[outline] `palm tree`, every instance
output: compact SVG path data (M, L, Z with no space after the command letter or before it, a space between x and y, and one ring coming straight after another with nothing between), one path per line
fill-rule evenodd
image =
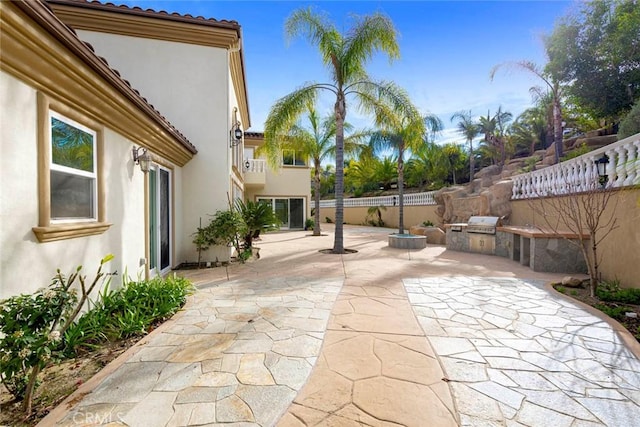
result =
M382 127L382 131L374 132L369 143L376 151L390 149L396 150L397 158L398 185L399 229L399 234L404 234L403 211L404 173L404 155L406 149L417 150L423 144L427 128L430 129L431 135L440 132L443 126L441 122L436 116L430 115L426 117L414 116L403 116L396 114L386 114L379 117L379 123Z
M374 172L373 179L377 187L378 185L386 190L390 189L393 183L398 181L398 176L397 161L395 157L391 156L386 156L381 159L375 158L375 161L373 170Z
M456 174L456 170L461 169L464 165L464 153L459 145L452 143L444 145L443 150L444 156L443 158L447 163L452 173L453 185L457 185Z
M486 150L491 153L492 164L498 163L500 166L504 165L506 158L505 136L506 134L506 124L512 119L512 115L510 112L502 111L501 105L493 116L491 116L489 110L486 116L481 116L478 124L480 133L484 133L484 142L489 145Z
M313 163L314 198L315 202L313 236L321 236L320 217L320 186L321 162L333 157L335 146L333 143L336 131L335 121L334 117L330 116L321 120L312 104L307 105L307 106L307 117L310 130L298 124L293 125L283 144L284 148L291 148L301 152L303 156L311 159Z
M451 121L458 120L457 127L458 131L467 141L469 145L469 166L470 174L469 181L473 181L474 171L473 140L480 132L480 130L477 123L473 121L471 110L465 111L458 111L451 116Z
M518 116L514 122L510 127L509 132L515 145L516 153L521 152L526 148L530 156L533 156L537 146L544 148L547 134L546 116L546 112L542 109L538 107L533 107L526 110Z
M441 188L447 180L450 169L449 159L443 147L429 140L425 140L424 144L416 150L412 150L412 154L410 158L406 163L405 175L407 184L418 187L422 192L427 184L434 186L438 184Z
M560 85L560 81L554 77L551 73L546 72L536 64L530 61L522 60L523 61L509 62L494 66L490 73L490 79L493 80L498 69L505 67L514 68L526 71L536 76L544 82L548 89L552 97L553 113L553 122L555 153L555 162L558 163L563 154L563 137L562 114L561 103L562 89ZM541 90L534 88L534 91L541 92Z
M314 104L321 91L328 91L335 95L334 109L336 130L336 145L335 150L336 172L335 195L336 199L335 230L333 253L344 253L343 225L344 211L343 205L344 181L344 125L347 114L347 99L353 96L358 102L358 106L365 112L381 114L388 108L407 112L413 109L405 92L391 82L374 81L366 74L365 65L378 50L387 54L390 60L398 58L399 54L396 31L390 19L379 13L355 18L355 25L345 34L341 34L325 15L314 13L311 7L295 11L284 24L288 37L301 36L318 47L324 64L330 73L331 81L327 83L309 83L278 100L271 109L265 124L265 144L268 148L270 162L276 163L281 136L294 124L310 102Z

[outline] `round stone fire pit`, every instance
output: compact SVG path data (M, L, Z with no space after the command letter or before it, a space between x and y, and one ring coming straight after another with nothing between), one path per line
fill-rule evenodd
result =
M422 249L426 248L427 238L426 236L407 234L390 234L388 238L388 243L389 247L397 248L402 249Z

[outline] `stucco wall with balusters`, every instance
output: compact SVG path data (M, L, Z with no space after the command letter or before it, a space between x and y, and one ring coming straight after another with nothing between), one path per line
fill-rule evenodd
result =
M598 246L598 253L602 255L602 262L600 268L604 280L619 279L623 287L629 287L640 288L640 189L628 187L617 191L613 194L603 215L603 221L613 214L617 220L617 229L613 230ZM512 208L511 225L536 225L544 228L548 228L539 208L532 209L532 202L544 209L545 204L553 203L553 198L517 200L511 202ZM553 210L548 207L545 211L549 216ZM548 220L553 221L552 216Z
M551 204L558 197L581 197L568 195L589 192L599 188L598 159L606 159L606 190L615 192L606 209L602 221L613 215L617 221L617 228L598 245L598 250L602 257L600 268L603 278L608 280L618 278L624 287L640 287L640 133L580 156L544 169L512 177L513 184L511 225L533 225L546 226L544 219L539 213L541 209L532 209L532 203ZM548 214L552 209L546 209Z
M605 156L608 162L606 165L607 187L612 188L622 188L640 184L640 133L635 135L575 158L550 167L512 177L513 183L512 200L568 194L591 190L598 181L598 170L597 161Z

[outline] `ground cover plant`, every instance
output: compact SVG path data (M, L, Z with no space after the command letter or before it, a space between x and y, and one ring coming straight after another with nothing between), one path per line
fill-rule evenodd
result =
M617 280L601 282L595 296L591 296L588 287L571 288L558 285L554 286L556 290L575 299L592 306L617 321L622 325L640 342L640 289L634 288L620 288L620 284ZM626 314L631 312L631 317ZM632 313L636 313L634 318Z
M143 281L125 281L120 289L110 289L108 281L110 274L102 271L104 265L114 257L110 255L102 259L97 273L88 286L79 266L68 278L58 271L49 286L34 293L16 296L0 302L0 344L2 391L0 418L0 425L33 425L80 385L126 349L182 307L192 289L190 282L180 277L157 278ZM89 299L89 293L106 277L106 283L94 302ZM81 297L77 297L76 283L80 283ZM89 308L83 315L78 314L87 303Z

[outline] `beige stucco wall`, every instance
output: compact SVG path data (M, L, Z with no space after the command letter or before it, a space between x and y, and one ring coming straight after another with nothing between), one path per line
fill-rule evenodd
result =
M195 231L201 217L204 225L211 214L227 208L227 193L231 194L231 153L229 145L230 112L233 107L230 92L233 87L230 82L228 53L225 49L174 42L80 30L78 34L80 38L91 43L97 54L107 58L111 66L116 69L174 125L197 147L199 153L183 168L181 185L176 187L176 195L180 194L181 223L176 222L174 251L177 262L198 259L191 235ZM210 249L205 255L223 259L224 255Z
M624 287L631 287L640 288L640 189L631 189L616 192L613 197L617 199L617 206L614 199L611 199L603 216L603 222L607 220L613 212L617 221L618 228L612 231L598 246L598 251L602 256L601 270L603 279L608 280L618 278ZM539 213L539 209L532 209L531 202L524 200L512 201L511 225L524 225L528 224L546 227L546 223ZM551 209L546 209L547 214L551 213ZM544 199L537 203L545 203Z
M109 129L104 129L105 148L104 159L104 177L106 181L106 221L113 224L105 233L93 236L39 243L31 229L38 225L37 114L36 90L10 75L0 72L0 168L2 179L0 189L0 299L19 293L28 293L47 285L59 267L64 274L71 273L76 266L84 265L84 272L90 276L97 269L100 258L111 252L116 257L107 267L107 271L118 271L118 276L113 279L115 284L119 283L124 272L135 278L139 273L144 275L144 270L139 265L140 258L145 258L144 193L144 175L131 159L131 149L134 143ZM179 168L174 168L179 172L174 175L179 185L180 181Z
M428 206L404 206L404 224L407 231L411 226L420 225L425 221L430 221L437 225L437 217L435 213L436 205ZM361 225L366 224L366 220L368 207L348 207L344 209L344 219L347 224ZM387 227L397 228L399 224L398 219L399 213L397 207L388 206L382 212L382 218ZM320 215L322 223L328 216L333 222L335 219L335 208L321 208Z
M310 177L310 169L307 167L285 166L275 170L268 166L266 174L264 187L248 187L245 191L245 198L249 200L256 200L257 197L276 197L280 196L287 197L304 198L306 218L310 217L310 203L311 198Z

